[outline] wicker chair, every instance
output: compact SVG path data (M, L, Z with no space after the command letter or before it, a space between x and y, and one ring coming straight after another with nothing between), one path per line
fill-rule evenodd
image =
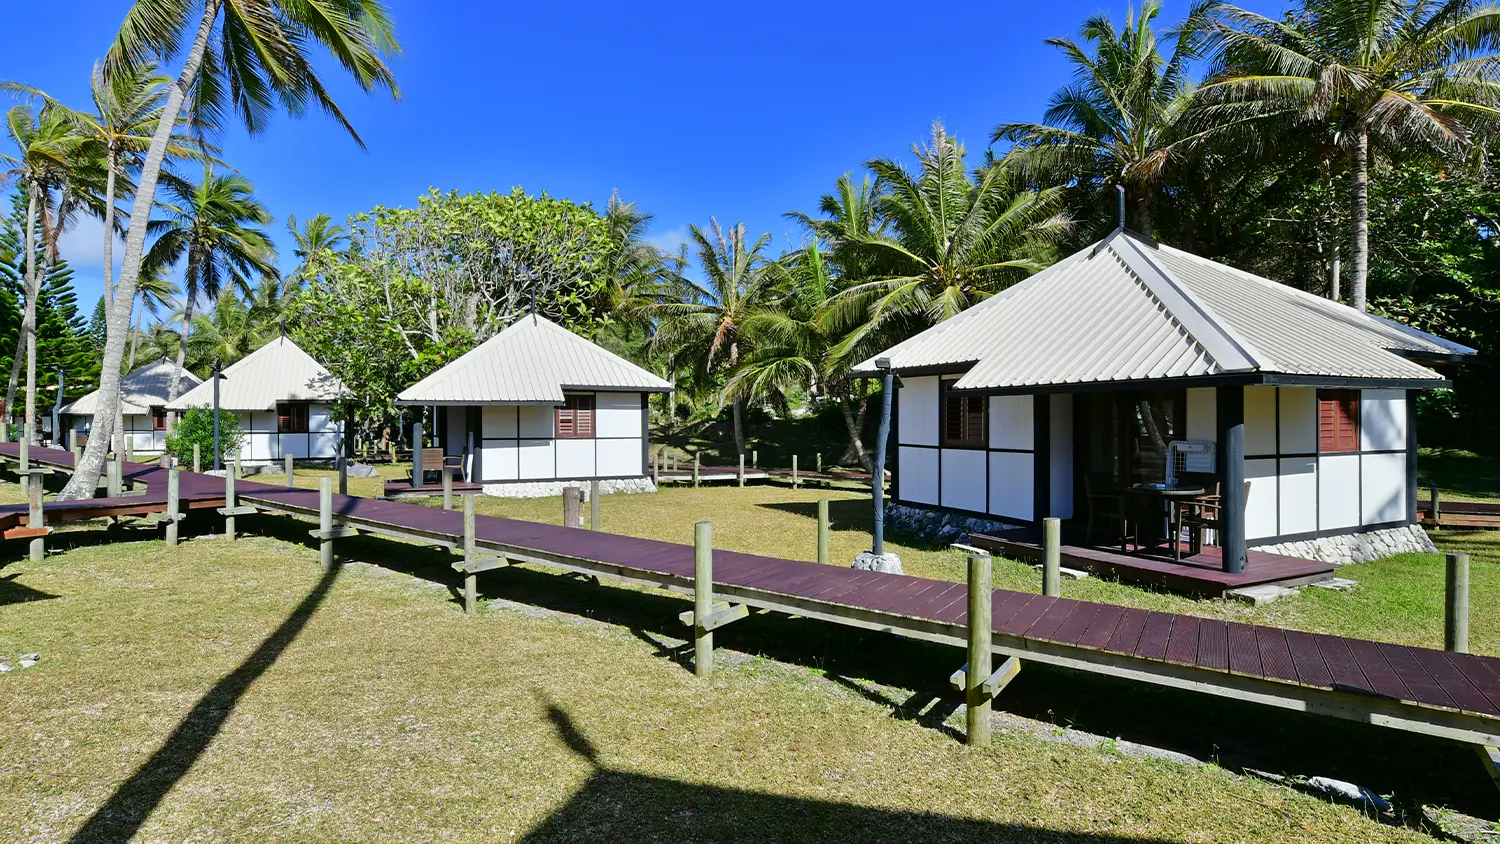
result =
M1118 525L1119 529L1111 538L1117 539L1122 551L1128 550L1127 544L1130 538L1130 520L1126 502L1112 478L1106 475L1085 475L1084 480L1085 495L1087 510L1086 539L1091 542L1095 539L1097 526Z

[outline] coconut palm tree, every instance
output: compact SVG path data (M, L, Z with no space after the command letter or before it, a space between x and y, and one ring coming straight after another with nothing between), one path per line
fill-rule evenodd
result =
M1190 102L1193 86L1186 69L1196 56L1194 30L1189 29L1176 37L1170 60L1162 57L1153 23L1160 12L1160 0L1145 0L1138 15L1128 12L1123 29L1117 31L1106 13L1088 16L1079 32L1092 51L1069 38L1049 38L1044 42L1061 50L1073 68L1073 81L1055 93L1041 123L1005 123L993 130L992 142L1008 141L1016 144L1008 157L1037 184L1061 184L1077 180L1097 196L1112 194L1115 185L1123 186L1132 201L1131 227L1150 236L1153 212L1169 163L1199 137L1181 130L1181 119Z
M1267 142L1288 140L1284 130L1330 137L1351 177L1352 271L1349 285L1351 305L1362 310L1367 306L1369 209L1368 196L1372 159L1383 154L1395 158L1417 151L1452 153L1462 150L1478 131L1492 127L1500 116L1500 83L1494 72L1500 57L1500 7L1464 0L1307 0L1286 19L1273 19L1226 4L1214 5L1203 17L1214 62L1210 75L1195 96L1195 109L1209 125L1229 118L1263 124Z
M859 237L852 245L879 271L879 277L854 283L830 298L828 318L851 329L832 351L835 362L841 364L881 349L955 314L1049 264L1055 257L1055 242L1068 233L1072 224L1061 211L1061 189L1027 189L1005 161L990 162L971 175L965 165L965 147L935 122L929 142L912 147L921 167L914 175L893 159L877 159L867 164L887 191L878 202L878 212L888 223L887 230Z
M164 215L150 224L157 237L145 259L151 270L173 266L184 259L181 334L176 360L176 370L168 391L169 402L178 396L195 308L201 298L212 304L226 287L250 295L252 276L275 275L276 249L264 229L273 220L267 210L253 195L252 185L241 176L206 171L201 183L186 189L175 185L167 186L175 201L160 204Z
M711 217L711 233L691 224L690 237L705 281L700 284L681 275L677 280L680 292L677 301L663 303L653 308L659 322L654 347L678 358L686 357L696 360L705 372L733 370L751 344L746 329L747 320L774 307L782 267L763 254L772 237L765 233L750 244L743 222L725 229ZM737 452L743 455L745 448L741 400L725 397L732 407L732 428Z
M227 7L223 0L188 3L177 0L135 0L104 61L107 76L160 59L184 56L183 64L169 92L140 169L115 299L111 308L100 384L101 404L99 418L112 421L118 412L120 371L147 238L147 223L156 199L156 189L179 115L189 106L192 119L202 125L221 125L221 117L232 111L252 134L263 130L278 107L299 115L312 103L339 122L358 143L360 139L331 96L311 57L325 50L366 93L385 89L398 96L397 85L385 59L400 52L388 11L382 0L244 0ZM60 498L75 499L94 494L103 467L106 443L93 436Z
M296 216L288 216L287 228L295 243L293 254L298 259L298 265L288 280L299 286L313 282L324 277L338 260L338 255L349 247L350 237L344 226L333 224L329 215L318 213L299 226Z
M127 372L134 370L138 343L142 336L141 323L142 316L147 312L158 319L163 308L170 312L176 307L176 298L181 291L177 284L165 276L165 268L157 266L141 276L137 288L139 306L135 313L129 353L129 361L126 367Z

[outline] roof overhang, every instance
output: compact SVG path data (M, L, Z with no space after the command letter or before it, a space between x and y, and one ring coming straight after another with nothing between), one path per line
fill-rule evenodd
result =
M420 407L439 406L556 406L562 403L562 399L492 400L468 399L427 400L419 399L407 399L398 397L393 404L400 406L416 406ZM673 391L676 387L660 388L633 386L601 386L567 385L560 388L563 393L593 392L665 394Z
M1102 381L1011 386L999 388L949 389L949 393L980 396L1099 392L1141 389L1233 386L1292 386L1349 389L1380 389L1425 390L1451 387L1451 381L1444 379L1401 379L1255 372L1119 381Z

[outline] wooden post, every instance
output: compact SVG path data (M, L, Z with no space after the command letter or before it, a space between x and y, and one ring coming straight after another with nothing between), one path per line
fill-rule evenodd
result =
M463 550L465 565L471 567L477 563L476 538L476 519L474 494L464 495L463 520L464 537ZM477 601L477 576L471 571L467 571L464 581L464 602L465 612L471 615L476 611Z
M792 465L791 474L793 487L796 488L799 486L799 479L798 456L794 453L792 456Z
M294 458L292 454L286 454L284 460L285 482L285 486L290 487L294 487Z
M817 561L821 564L830 564L829 546L830 521L829 516L829 500L825 498L817 501Z
M237 506L235 491L237 461L233 467L226 467L225 478L225 507L228 512L225 517L225 534L227 539L234 540L236 531L236 517L232 514Z
M990 742L990 721L992 706L990 697L983 688L992 673L992 559L988 553L974 553L968 557L968 660L966 669L967 681L966 685L967 743L971 746L988 746Z
M123 435L125 458L126 462L134 462L133 436L127 433Z
M654 456L652 468L652 480L654 486L659 486L660 482L661 451L658 450Z
M578 487L568 486L563 489L563 526L570 528L582 528L581 502L581 491Z
M590 515L589 528L594 531L601 531L601 484L598 479L590 480L590 490L589 494L590 506Z
M1469 653L1468 631L1469 627L1469 555L1462 553L1448 553L1446 558L1445 633L1445 650L1452 652Z
M425 485L425 469L422 451L425 440L422 422L417 422L413 424L412 444L412 453L413 465L410 485L415 489Z
M75 470L80 462L83 450L76 442L76 438L71 447L71 451L73 459L73 466Z
M695 524L694 534L695 568L694 580L695 674L701 678L710 677L713 667L713 633L703 629L703 623L712 613L713 596L712 581L713 560L712 555L712 522L703 521Z
M76 429L69 429L67 433L67 441L69 450L76 453L78 448L77 441L77 435L78 433Z
M820 451L815 454L816 468L816 472L821 474L823 469L823 465L822 455Z
M443 509L450 512L453 508L453 493L454 471L453 467L444 466L441 471L442 483L442 493Z
M332 569L334 560L334 551L332 533L333 529L332 480L329 476L320 477L319 496L319 526L322 533L320 544L320 559L323 572L327 572Z
M700 481L700 457L699 453L695 451L693 455L692 480L694 488L699 487Z
M1043 520L1043 579L1042 592L1044 596L1056 597L1060 596L1060 519L1056 517L1048 517Z
M1226 386L1216 389L1216 423L1217 427L1216 452L1222 495L1220 542L1222 551L1223 571L1233 574L1244 573L1247 560L1246 540L1245 437L1244 388L1239 386Z
M180 469L174 465L169 469L167 489L167 502L165 538L167 546L174 547L178 545L179 541L180 485Z
M756 450L752 450L752 459L751 464L753 468L758 468L758 449L754 449Z
M123 465L121 455L116 453L108 465L107 496L111 498L120 498L123 493Z
M745 456L742 452L738 457L738 463L737 480L739 488L743 488L745 484Z
M28 490L29 509L28 528L45 528L45 519L43 509L43 473L39 468L29 471L30 480ZM45 556L45 536L38 536L31 539L29 549L31 562L42 562Z
M193 443L193 472L200 475L202 471L201 454L201 445L198 443Z
M1431 518L1435 528L1440 528L1441 511L1439 487L1435 483L1430 486L1432 499L1431 510Z

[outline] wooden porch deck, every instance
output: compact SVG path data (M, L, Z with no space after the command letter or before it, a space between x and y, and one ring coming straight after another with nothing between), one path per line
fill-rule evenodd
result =
M1299 586L1331 579L1336 568L1333 564L1253 550L1249 550L1246 571L1234 574L1223 571L1221 549L1206 545L1200 553L1175 562L1164 547L1153 553L1124 553L1116 549L1064 544L1061 549L1062 565L1118 579L1123 582L1157 586L1172 592L1208 597L1222 597L1231 590L1260 585ZM1009 557L1041 562L1042 549L1033 532L1021 530L997 535L971 534L970 544Z
M413 487L409 480L401 480L385 480L383 488L383 495L388 498L413 497L424 497L439 496L443 494L443 487L441 483L425 482L421 486ZM482 492L482 485L474 482L460 481L455 479L451 486L452 494L476 494Z

